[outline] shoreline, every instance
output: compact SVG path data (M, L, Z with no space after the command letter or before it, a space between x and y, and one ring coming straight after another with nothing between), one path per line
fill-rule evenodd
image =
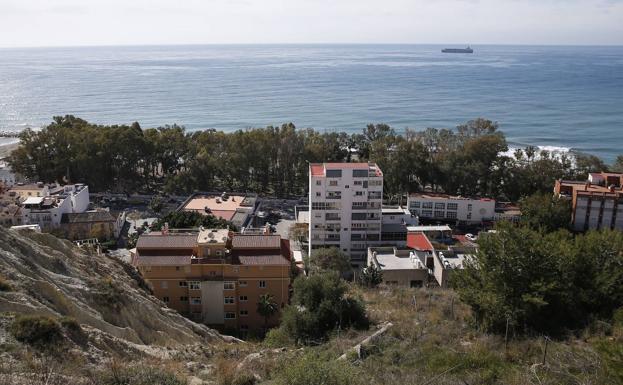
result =
M19 142L14 142L12 143L0 143L0 159L3 159L8 157L14 150L18 148L19 144Z

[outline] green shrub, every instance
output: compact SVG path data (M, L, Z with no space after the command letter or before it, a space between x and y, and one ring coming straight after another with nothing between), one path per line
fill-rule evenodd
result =
M366 315L363 303L358 299L347 297L346 294L348 287L340 278L337 272L325 272L315 274L308 278L300 277L295 280L294 285L293 305L286 308L283 313L282 320L282 329L296 342L310 343L325 340L329 332L339 327L343 329L353 327L359 329L366 329L369 325L369 321Z
M57 342L63 338L60 324L54 319L48 316L34 315L19 315L12 323L10 327L11 334L19 341L33 345L44 346Z
M12 286L2 277L0 275L0 292L8 292L13 290Z
M80 325L75 318L66 316L65 317L61 317L59 321L61 325L64 329L74 331L78 331L82 330L82 329Z
M309 353L298 359L293 361L284 367L283 371L278 374L276 382L279 385L345 385L353 383L357 373L354 369L348 362L340 360L335 360L334 357L323 357L314 353Z
M287 346L292 344L292 340L288 334L281 328L276 328L270 330L266 335L264 342L265 345L272 348L283 347Z
M112 365L109 370L104 371L97 373L93 381L95 385L187 385L186 381L180 378L175 374L160 368L148 366L127 367L116 365Z
M122 299L122 293L110 276L106 278L101 280L96 283L96 286L98 298L101 303L107 306L114 308L118 307L118 306Z

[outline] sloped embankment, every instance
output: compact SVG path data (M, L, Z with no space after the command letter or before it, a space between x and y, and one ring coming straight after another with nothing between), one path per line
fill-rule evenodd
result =
M176 312L167 308L158 300L150 294L145 284L131 267L112 258L89 254L73 246L70 242L58 239L51 235L28 232L16 232L0 228L0 276L12 289L8 291L0 291L0 313L30 314L72 317L95 334L135 346L150 345L169 347L214 341L222 341L224 337L213 330L184 318Z

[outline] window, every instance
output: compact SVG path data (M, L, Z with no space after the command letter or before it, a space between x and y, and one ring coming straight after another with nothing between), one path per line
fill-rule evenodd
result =
M321 186L321 180L317 180L316 183L317 186Z
M334 180L330 180L332 181L329 181L329 186L338 186L338 181Z
M240 325L240 330L243 331L247 331L249 329L248 325Z
M326 177L335 178L341 178L342 176L342 170L338 169L336 170L326 170Z
M247 285L247 281L239 281L239 286L242 287L246 287Z
M241 296L240 295L239 299L241 302L245 302L248 301L248 297L245 295Z
M222 250L217 250L216 252L216 256L222 256Z
M235 301L234 297L225 297L224 299L224 303L227 304L234 304L235 302Z
M188 286L188 282L186 281L179 281L179 287L186 287Z
M347 185L343 186L347 189L349 188L349 185Z
M180 299L181 302L188 302L188 297L186 296L181 296Z
M224 284L224 290L235 290L235 282L229 281L225 281Z
M166 296L162 298L162 301L165 303L169 303L169 299L170 300L168 296Z
M191 300L191 304L194 305L200 305L201 303L201 298L199 297L192 297Z
M435 203L435 210L444 210L445 208L445 203Z
M160 285L162 289L167 289L168 287L168 281L161 281Z
M232 312L226 312L225 315L225 319L236 319L236 313Z
M471 220L472 217L472 213L471 212L467 214L467 219L470 220Z
M363 191L356 191L355 194L355 196L363 196Z
M316 197L321 197L321 192L316 192Z
M354 185L359 186L361 186L363 184L362 181L354 181Z
M473 205L472 204L468 204L468 211L472 211Z
M456 203L448 203L447 205L447 209L450 210L457 210L458 208L458 204Z
M435 211L434 214L436 218L443 218L444 216L444 212L442 211Z
M421 212L421 216L424 217L432 217L432 210L422 210Z
M457 217L457 213L454 211L450 211L446 212L446 218L451 219L456 219Z
M420 208L420 202L416 201L417 202L411 202L411 207L414 208Z
M240 316L243 317L248 316L248 310L240 310Z
M433 203L431 202L423 202L422 204L422 208L425 209L432 209L433 207Z
M188 283L190 291L191 290L200 290L200 282L198 281L189 281Z
M369 174L368 170L356 170L356 169L352 171L352 176L355 178L368 177L369 175Z
M259 282L259 287L262 288L266 288L266 282L267 281L261 280Z

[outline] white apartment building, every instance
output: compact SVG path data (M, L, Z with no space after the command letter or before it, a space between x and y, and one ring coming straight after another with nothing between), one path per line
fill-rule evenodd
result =
M430 194L419 193L415 194L410 194L408 200L408 207L411 213L418 216L421 219L433 219L447 221L456 221L470 223L478 223L482 221L487 221L495 219L495 200L486 198L468 198L443 194Z
M69 213L81 213L87 210L90 202L88 186L81 184L57 186L46 186L46 195L42 196L29 196L22 202L23 208L23 224L38 224L41 228L46 229L54 228L60 226L62 215Z
M309 255L313 249L324 247L337 247L350 256L354 266L365 266L368 247L379 243L381 235L381 214L383 191L383 173L375 163L321 163L319 164L310 164L309 173Z

